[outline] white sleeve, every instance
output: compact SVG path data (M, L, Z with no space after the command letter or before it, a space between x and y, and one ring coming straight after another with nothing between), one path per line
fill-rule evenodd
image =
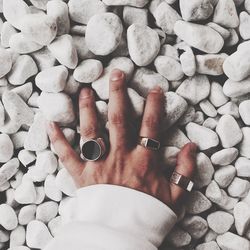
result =
M162 242L166 235L172 228L176 222L177 216L170 208L160 201L153 197L144 193L128 188L119 186L99 184L82 188L78 190L76 196L70 206L62 213L63 225L53 240L51 240L44 250L81 250L83 249L94 250L156 250Z

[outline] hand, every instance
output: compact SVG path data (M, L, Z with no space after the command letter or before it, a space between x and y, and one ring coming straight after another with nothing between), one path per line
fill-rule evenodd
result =
M162 166L160 166L159 151L152 151L137 144L130 125L131 123L131 114L130 101L127 92L124 73L118 70L114 70L110 77L108 113L110 149L100 160L93 162L82 161L79 156L72 148L67 141L57 124L50 122L48 126L48 132L50 139L59 158L73 178L78 188L96 184L110 184L123 186L137 190L148 194L160 200L172 208L183 195L185 191L178 186L169 182L162 172ZM141 136L160 140L160 132L161 122L164 116L164 92L158 87L151 90L147 97L140 133ZM98 123L94 92L89 88L83 88L80 93L79 100L80 130L83 139L87 139L96 138L102 136ZM176 171L181 174L189 178L192 176L195 165L196 145L191 142L182 148L177 158L177 162Z

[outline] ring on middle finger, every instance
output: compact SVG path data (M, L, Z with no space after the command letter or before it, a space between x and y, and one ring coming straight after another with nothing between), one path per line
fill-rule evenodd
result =
M138 144L150 150L155 150L155 151L159 150L161 145L159 141L151 138L145 137L139 137L138 142Z

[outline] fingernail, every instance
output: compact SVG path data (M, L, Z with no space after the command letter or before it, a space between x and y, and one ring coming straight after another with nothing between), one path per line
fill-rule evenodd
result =
M116 81L120 80L124 77L124 73L120 70L118 69L114 69L111 74L110 79L112 81Z
M92 93L93 93L91 88L83 88L80 93L80 98L83 99L88 97L92 95Z
M161 87L160 86L156 86L150 91L153 93L163 93L163 91Z
M46 123L47 131L48 133L52 133L54 131L55 127L55 123L52 121L47 121Z

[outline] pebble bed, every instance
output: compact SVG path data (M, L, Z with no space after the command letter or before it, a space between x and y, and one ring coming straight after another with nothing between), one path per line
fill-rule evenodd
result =
M71 178L55 154L47 136L45 124L46 119L59 122L67 139L79 153L79 125L77 112L77 98L80 87L91 86L95 90L97 98L96 103L104 133L108 132L107 113L109 75L112 69L119 68L125 72L132 107L131 116L138 125L142 115L146 97L150 89L157 85L161 85L166 97L166 117L164 121L161 152L166 166L174 167L177 154L182 146L190 141L197 143L200 149L197 158L197 169L194 177L195 189L190 193L186 204L179 209L179 221L163 243L161 250L189 249L202 250L250 250L250 30L250 0L65 0L0 0L0 25L1 35L0 60L0 249L20 250L43 249L51 238L56 235L61 223L61 215L75 194L76 188Z

